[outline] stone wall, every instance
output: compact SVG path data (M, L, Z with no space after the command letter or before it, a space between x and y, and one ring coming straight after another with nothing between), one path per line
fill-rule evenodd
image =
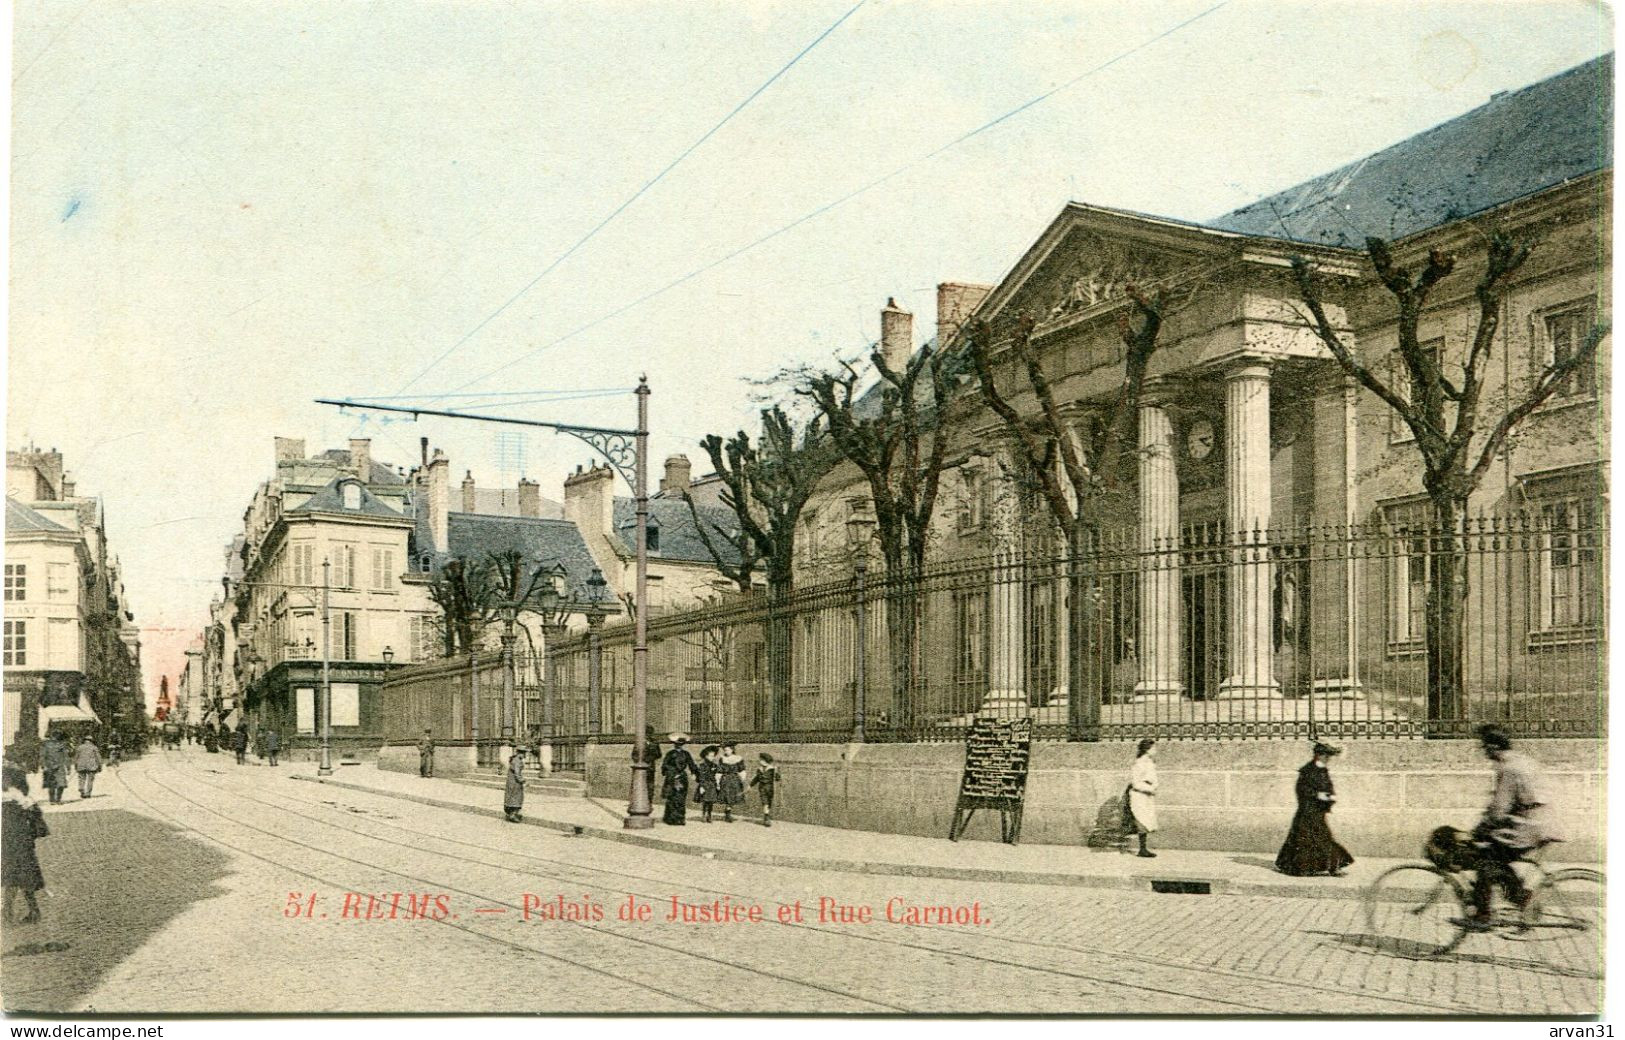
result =
M951 820L963 761L961 744L784 745L741 747L749 762L763 749L772 752L784 777L774 815L783 820L862 830L945 837ZM1330 820L1334 833L1356 856L1417 856L1427 831L1442 824L1471 827L1488 801L1492 780L1490 765L1472 741L1350 741L1331 766L1339 800ZM1252 742L1170 742L1158 745L1160 832L1152 838L1152 847L1219 850L1275 855L1293 815L1296 771L1309 758L1307 742ZM1114 838L1134 745L1126 743L1048 743L1035 745L1021 839L1034 844L1103 845ZM1559 855L1563 860L1600 862L1603 851L1606 742L1590 740L1520 740L1518 748L1545 767L1549 793L1567 840ZM589 747L587 777L592 796L624 801L630 777L625 744ZM998 840L996 815L979 811L965 835L972 840Z

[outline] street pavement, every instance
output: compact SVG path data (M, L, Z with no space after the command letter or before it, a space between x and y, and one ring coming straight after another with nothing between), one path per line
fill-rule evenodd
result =
M1361 902L1216 886L1210 895L1151 893L1131 874L1155 863L1159 876L1256 869L1245 857L1168 853L1154 862L1096 855L1094 873L1040 882L995 879L1010 855L1039 857L1058 876L1066 850L908 839L785 825L702 824L644 832L672 848L614 841L616 808L578 798L529 798L526 815L554 826L515 826L487 814L501 803L497 791L355 767L341 768L336 784L315 784L306 763L272 769L190 749L152 754L104 773L95 798L46 809L52 833L38 845L49 891L40 925L9 925L0 936L0 988L6 1009L52 1012L652 1012L1246 1014L1586 1014L1601 1011L1601 961L1560 957L1503 936L1472 936L1452 955L1432 961L1401 956L1364 927ZM928 843L987 873L968 879L933 875ZM629 899L649 918L622 920ZM1106 885L1108 861L1128 881Z

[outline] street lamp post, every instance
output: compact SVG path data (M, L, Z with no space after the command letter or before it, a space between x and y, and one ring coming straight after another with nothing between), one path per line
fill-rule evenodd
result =
M515 741L515 714L514 710L515 678L514 648L516 640L515 628L517 616L517 605L511 602L503 605L502 610L504 629L501 639L502 653L502 690L503 694L502 711L502 740L504 747L504 758L511 756Z
M596 738L602 731L601 657L602 651L602 629L607 613L603 604L603 596L607 583L600 569L595 567L587 580L588 592L588 603L585 612L589 634L588 679L588 728L590 737Z
M854 556L856 604L856 646L853 738L857 743L866 741L866 663L867 653L866 582L868 559L868 541L875 524L875 519L863 513L854 513L847 521L848 537Z
M647 376L641 376L635 392L638 400L638 422L634 431L493 416L397 404L381 404L355 400L317 399L316 403L339 407L402 413L417 417L426 415L545 428L575 436L599 451L633 485L636 498L636 558L633 735L634 749L628 810L623 825L627 829L646 829L653 826L651 802L645 780L652 767L644 759L647 718L647 628L648 606L647 567L648 494L647 489L648 417L649 390ZM629 446L633 472L627 470Z
M318 776L331 776L333 771L331 757L331 719L332 693L330 677L331 635L331 620L329 602L331 561L325 557L323 561L322 612L323 639L322 644L322 684L321 737Z

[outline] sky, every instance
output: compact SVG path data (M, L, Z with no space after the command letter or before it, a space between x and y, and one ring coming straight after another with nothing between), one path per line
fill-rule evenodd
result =
M585 444L538 430L500 445L490 424L390 421L313 404L315 397L406 396L417 403L593 425L632 426L637 376L649 376L653 463L683 451L704 471L698 439L755 424L752 380L792 365L853 355L874 339L888 296L915 312L918 341L931 335L939 281L997 282L1070 199L1199 222L1343 164L1611 49L1612 13L1575 0L1437 3L1229 0L1126 2L887 0L328 3L18 0L13 18L7 444L59 448L83 493L101 495L138 622L153 629L147 682L181 667L182 633L202 627L229 542L257 485L271 475L273 436L303 437L311 453L368 435L377 460L410 467L424 435L485 486L534 478L556 499L565 473L594 457ZM510 392L506 409L464 395Z

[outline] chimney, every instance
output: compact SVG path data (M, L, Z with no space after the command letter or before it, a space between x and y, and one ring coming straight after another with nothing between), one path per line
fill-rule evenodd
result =
M613 471L607 467L592 466L582 472L568 477L564 484L564 506L565 518L575 524L586 538L594 533L615 543L613 527Z
M449 549L448 526L449 500L449 460L437 449L428 467L428 522L433 549L438 553L446 553Z
M881 313L881 338L879 350L888 368L900 375L906 367L912 352L912 314L898 307L894 298L889 298L886 306Z
M278 465L300 461L305 457L305 444L303 439L294 438L274 437L275 463Z
M947 347L959 333L970 316L991 291L994 286L982 284L954 282L945 282L937 286L937 341L939 350Z
M675 498L688 489L691 482L691 462L685 454L669 456L665 461L664 475L659 485L659 493L664 494L670 493Z
M420 466L426 469L429 463L429 437L420 437Z
M74 498L76 490L76 481L71 477L64 473L62 480L62 497L64 500Z
M356 477L364 483L371 483L371 468L370 439L361 439L351 438L349 442L350 458L352 470Z
M537 482L521 478L518 485L518 493L519 513L520 517L541 518L541 508L539 486Z
M470 471L465 471L465 477L461 485L462 497L462 513L477 513L477 501L475 481Z

